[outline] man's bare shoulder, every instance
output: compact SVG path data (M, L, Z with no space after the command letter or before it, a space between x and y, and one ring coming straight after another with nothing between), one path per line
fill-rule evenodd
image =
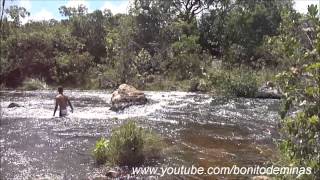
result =
M63 95L59 94L54 98L59 99L68 99L68 96Z

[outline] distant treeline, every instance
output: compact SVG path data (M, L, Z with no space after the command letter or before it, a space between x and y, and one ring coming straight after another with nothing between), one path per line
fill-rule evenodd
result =
M166 1L150 0L134 0L130 5L129 14L119 14L113 15L109 9L102 11L98 10L88 13L88 9L84 6L73 8L63 6L59 8L59 12L66 18L60 21L54 20L36 22L31 21L21 25L21 19L31 14L22 7L12 6L5 10L5 14L1 26L1 85L7 87L17 87L27 78L36 78L53 85L62 84L74 87L95 88L112 87L124 82L143 88L149 83L169 80L175 82L205 78L211 70L213 61L219 61L222 67L230 69L245 66L256 70L270 68L281 68L296 63L287 61L276 53L277 49L271 41L273 37L278 37L282 30L281 24L287 17L295 23L290 31L301 33L303 37L299 37L308 49L308 34L305 38L302 30L305 23L300 20L302 16L293 9L293 4L291 0L270 0L266 1L256 0L243 1L239 0L170 0ZM307 24L307 28L313 24Z

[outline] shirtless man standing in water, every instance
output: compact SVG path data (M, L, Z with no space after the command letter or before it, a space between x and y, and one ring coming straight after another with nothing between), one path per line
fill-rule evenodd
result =
M55 106L54 112L53 116L55 116L56 111L59 105L60 111L59 116L62 117L67 115L67 108L68 104L71 108L71 112L73 113L73 107L68 97L64 95L63 94L63 89L64 88L60 87L58 89L59 94L56 96L55 101L56 101Z

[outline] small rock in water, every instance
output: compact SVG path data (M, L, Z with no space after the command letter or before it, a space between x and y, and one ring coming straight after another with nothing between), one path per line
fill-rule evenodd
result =
M109 170L106 174L106 176L113 178L117 178L120 174L120 172L113 170Z
M8 108L19 107L21 107L19 104L15 103L10 103L8 106Z

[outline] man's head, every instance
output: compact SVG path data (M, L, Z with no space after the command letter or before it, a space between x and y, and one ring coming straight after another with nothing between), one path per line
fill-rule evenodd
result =
M63 87L59 86L61 87L58 87L58 91L61 95L63 92Z

